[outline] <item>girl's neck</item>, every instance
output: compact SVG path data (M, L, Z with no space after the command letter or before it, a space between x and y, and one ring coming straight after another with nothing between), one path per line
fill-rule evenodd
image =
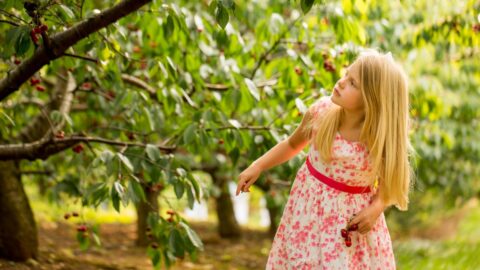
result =
M354 129L352 130L360 129L364 126L363 125L365 118L365 113L362 109L362 111L348 111L344 109L342 111L342 115L340 121L340 126L345 129Z

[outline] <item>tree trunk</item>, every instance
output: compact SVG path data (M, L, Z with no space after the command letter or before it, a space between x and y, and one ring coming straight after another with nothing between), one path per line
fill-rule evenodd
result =
M147 246L150 242L146 234L146 231L148 226L147 222L148 214L151 212L156 213L159 211L158 198L159 191L150 189L149 187L144 187L144 192L146 196L146 202L140 202L136 205L137 215L137 236L136 245L141 246Z
M32 258L37 258L38 254L38 245L37 230L33 214L21 182L21 175L19 172L19 163L14 161L8 161L4 162L0 162L0 252L0 257L6 258L10 260L23 261Z
M267 207L269 214L270 221L269 234L272 238L274 237L276 232L278 228L277 223L277 219L281 209L277 206L273 206L275 207Z
M220 196L216 200L216 209L218 220L218 231L219 235L223 238L236 238L241 236L242 234L240 227L235 217L233 205L227 183L226 179L215 176L215 173L211 173L212 178L214 183L220 188L221 192Z

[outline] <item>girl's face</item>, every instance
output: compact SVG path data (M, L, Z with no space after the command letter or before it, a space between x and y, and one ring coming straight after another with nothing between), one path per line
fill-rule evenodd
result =
M348 110L356 111L357 110L363 110L364 106L360 85L359 75L357 69L359 68L355 65L350 65L347 69L343 77L338 80L334 88L332 97L331 98L332 102Z

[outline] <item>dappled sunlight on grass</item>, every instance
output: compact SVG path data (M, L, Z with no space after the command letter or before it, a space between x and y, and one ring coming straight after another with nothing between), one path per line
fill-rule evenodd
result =
M121 212L119 213L112 207L110 202L104 202L96 209L81 206L81 201L67 198L63 198L64 202L59 204L54 202L50 203L47 198L43 198L38 193L36 185L31 184L27 184L25 188L30 201L31 206L35 216L36 220L49 221L55 221L64 220L64 214L73 212L74 211L79 213L79 218L71 218L68 220L75 223L86 221L90 223L131 223L136 221L136 213L135 208L132 203L126 207L121 206Z
M467 213L463 220L460 223L457 233L452 239L446 240L438 240L414 239L394 241L394 250L396 257L398 270L409 269L430 269L435 270L450 269L461 270L480 269L480 207L478 206Z

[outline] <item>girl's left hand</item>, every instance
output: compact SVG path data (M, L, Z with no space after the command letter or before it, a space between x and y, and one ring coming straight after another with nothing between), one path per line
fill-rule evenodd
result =
M380 206L376 204L370 204L370 205L363 209L355 215L355 217L347 224L348 228L350 228L352 224L357 224L359 229L355 230L362 234L365 234L372 229L376 222L376 221L383 211L383 207Z

